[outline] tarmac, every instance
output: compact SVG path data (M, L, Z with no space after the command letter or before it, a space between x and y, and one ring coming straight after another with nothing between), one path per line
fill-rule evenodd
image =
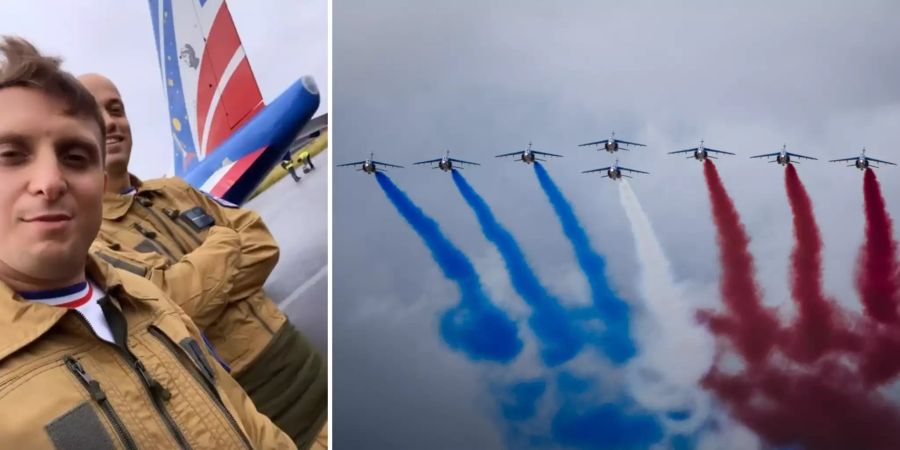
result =
M316 169L307 174L298 169L301 180L296 183L290 175L286 176L243 206L259 213L280 246L280 257L277 265L264 286L267 293L290 319L292 323L308 337L314 346L323 356L327 356L328 346L328 210L327 199L330 164L328 151L324 151L312 159Z

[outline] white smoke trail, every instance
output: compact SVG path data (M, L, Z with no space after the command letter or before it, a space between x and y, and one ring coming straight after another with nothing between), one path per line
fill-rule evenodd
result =
M697 385L712 363L714 351L713 340L706 330L694 320L694 310L684 287L675 282L667 259L649 221L636 196L626 180L619 183L620 200L633 230L637 255L641 268L638 287L647 313L638 330L637 337L641 345L641 355L627 378L634 397L646 407L666 413L664 420L673 432L694 432L705 422L710 409L710 396Z

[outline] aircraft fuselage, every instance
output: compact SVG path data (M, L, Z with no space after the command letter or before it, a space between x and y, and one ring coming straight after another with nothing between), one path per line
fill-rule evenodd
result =
M533 163L535 160L535 154L531 152L527 151L523 153L521 159L521 160L527 164Z
M453 169L453 165L452 161L448 159L443 159L445 160L442 160L438 163L438 167L443 171L449 171Z
M374 174L377 170L375 163L374 163L370 161L365 161L367 162L363 163L362 169L365 173Z
M861 156L855 163L855 167L856 167L861 170L866 170L869 166L869 162L867 158L862 158Z
M612 140L608 140L604 145L605 150L611 153L615 152L619 149L618 142Z
M789 154L784 153L779 155L776 158L777 163L781 165L785 166L791 162Z
M612 180L616 180L621 179L622 175L621 171L617 168L611 168L607 170L607 176Z
M708 156L708 154L706 150L701 148L702 149L695 150L694 154L694 158L698 160L699 161L704 161Z

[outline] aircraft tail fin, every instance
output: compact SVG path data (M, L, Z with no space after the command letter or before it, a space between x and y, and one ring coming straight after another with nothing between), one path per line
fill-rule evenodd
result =
M159 63L167 96L174 147L175 176L183 176L194 167L265 106L263 99L225 0L149 0L150 9Z

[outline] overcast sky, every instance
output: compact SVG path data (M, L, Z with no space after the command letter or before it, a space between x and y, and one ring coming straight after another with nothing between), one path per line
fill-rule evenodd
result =
M334 4L334 163L357 161L374 151L376 159L408 166L387 173L475 263L491 299L522 321L528 312L512 289L498 253L483 235L448 174L409 164L438 157L449 147L453 156L483 163L463 173L517 239L543 283L560 298L586 298L588 287L530 166L492 157L534 143L534 148L566 155L544 166L574 206L596 249L607 258L610 282L631 304L640 305L633 238L614 183L579 171L607 165L616 157L578 147L580 143L606 138L613 129L618 137L647 144L646 148L615 154L625 166L652 172L630 182L653 225L677 277L703 293L715 292L719 274L714 232L701 164L664 153L696 146L701 138L711 147L739 154L716 162L748 232L766 302L791 313L787 272L793 237L782 168L747 156L787 149L824 160L857 155L864 145L872 157L900 162L900 30L895 26L900 7L889 1L744 2L591 2L441 2L345 0ZM449 349L437 332L440 315L459 300L455 285L444 278L420 239L398 215L372 177L342 167L334 173L334 417L336 443L353 448L493 448L504 444L502 425L487 394L492 369ZM825 288L849 309L859 310L853 277L863 231L861 171L814 160L797 167L810 193L825 243ZM892 216L900 217L900 169L890 167L877 171Z
M167 108L154 41L148 1L95 0L88 3L59 0L1 0L0 5L0 33L18 35L29 40L45 53L62 57L66 69L74 73L99 72L108 76L117 84L125 102L132 128L134 143L131 171L144 178L172 175L172 145ZM229 8L265 101L270 102L292 83L306 73L314 76L322 94L319 115L327 111L328 92L327 63L327 0L227 0Z

